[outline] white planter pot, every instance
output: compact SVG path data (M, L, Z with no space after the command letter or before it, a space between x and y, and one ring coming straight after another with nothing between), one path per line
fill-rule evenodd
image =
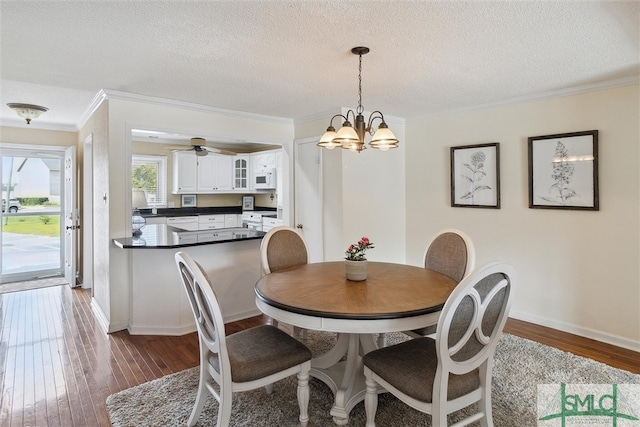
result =
M346 278L351 281L362 281L366 280L367 276L367 260L359 261L355 261L345 260Z

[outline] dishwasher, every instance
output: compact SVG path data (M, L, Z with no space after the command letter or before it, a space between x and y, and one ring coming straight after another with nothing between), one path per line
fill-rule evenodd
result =
M166 225L178 228L183 230L194 231L198 230L199 224L199 216L178 216L176 217L167 217Z

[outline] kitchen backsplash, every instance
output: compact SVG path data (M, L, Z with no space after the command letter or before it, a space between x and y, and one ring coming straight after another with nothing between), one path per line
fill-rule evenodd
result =
M197 207L205 207L242 206L242 196L245 194L197 194ZM275 191L262 194L250 194L255 197L255 205L258 206L276 208L277 206L277 200ZM175 208L181 207L181 195L169 194L168 199L169 203L173 202ZM273 193L273 199L271 196Z

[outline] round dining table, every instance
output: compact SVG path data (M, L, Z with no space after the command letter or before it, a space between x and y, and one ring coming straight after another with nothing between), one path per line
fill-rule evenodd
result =
M265 275L255 284L256 304L264 314L280 322L300 328L339 333L335 345L327 352L312 359L311 375L329 386L336 398L330 412L336 425L347 425L351 409L363 399L366 392L362 361L362 356L378 347L373 335L389 332L408 331L436 324L442 307L457 284L452 278L432 270L408 265L368 261L368 274L366 280L357 282L346 280L345 262L329 262L305 264Z

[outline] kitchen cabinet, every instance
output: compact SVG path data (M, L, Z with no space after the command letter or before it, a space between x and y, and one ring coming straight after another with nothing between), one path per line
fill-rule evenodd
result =
M276 196L277 208L282 209L284 204L283 174L283 154L281 149L276 154Z
M212 193L232 190L232 172L233 156L228 156L209 153L207 156L197 156L192 152L186 151L184 152L175 152L173 158L173 193L181 194L190 193Z
M210 154L198 158L198 175L197 192L209 192L228 191L232 189L232 167L233 157L225 155Z
M231 240L233 237L233 232L224 230L223 231L211 232L198 232L198 242L209 242L217 240Z
M199 215L198 220L198 230L206 230L228 228L237 228L239 222L238 217L241 215L235 214L216 214L214 215Z
M193 193L197 191L197 179L198 181L197 169L198 165L197 158L192 152L175 152L173 155L173 193Z
M167 222L167 218L165 217L146 217L145 219L147 224L151 225L152 224L166 224Z
M166 225L167 225L184 230L188 230L193 231L198 230L199 224L199 216L180 216L178 217L168 217L166 220Z
M250 165L249 156L236 156L233 159L233 190L246 190L250 189Z
M225 228L225 214L218 214L216 215L199 215L198 226L198 230L202 230L217 229Z
M225 214L224 217L224 227L227 228L236 228L241 226L240 217L242 215L234 214Z
M281 150L271 150L269 151L259 152L252 155L252 170L255 172L262 172L274 169L276 168L276 152Z

